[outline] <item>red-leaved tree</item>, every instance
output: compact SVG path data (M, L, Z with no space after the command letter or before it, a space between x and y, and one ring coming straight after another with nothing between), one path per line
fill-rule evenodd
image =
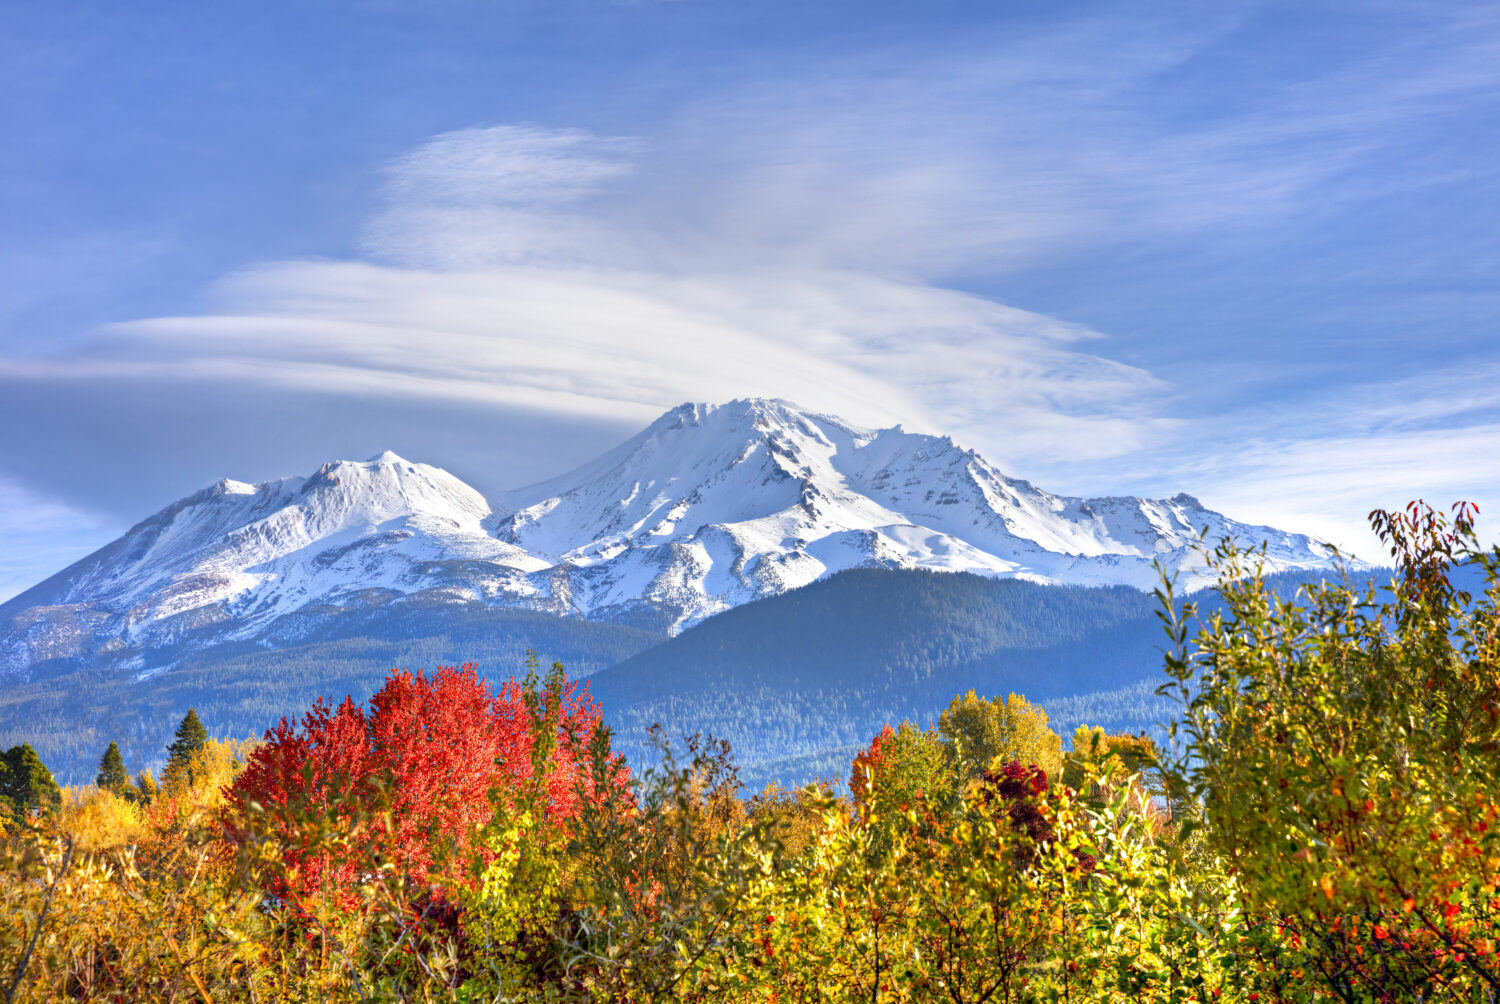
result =
M564 680L558 667L540 688L533 674L523 683L511 679L495 694L471 662L458 669L442 667L432 674L393 671L365 708L348 698L336 708L319 699L298 725L284 719L268 732L234 785L227 830L242 839L253 831L276 839L280 858L274 890L295 900L320 891L343 899L348 889L383 868L394 868L413 895L442 891L443 875L462 876L461 860L474 848L473 835L497 811L522 799L553 824L573 817L579 795L590 796L587 745L600 725L599 708L584 689Z
M887 722L878 734L873 737L869 746L854 757L849 785L852 797L857 804L863 804L868 801L872 782L886 772L887 755L883 748L895 737L895 731Z
M862 819L894 811L901 812L922 799L930 799L955 789L956 778L942 743L935 731L922 729L909 722L904 722L894 730L888 724L873 738L869 746L854 758L849 788Z

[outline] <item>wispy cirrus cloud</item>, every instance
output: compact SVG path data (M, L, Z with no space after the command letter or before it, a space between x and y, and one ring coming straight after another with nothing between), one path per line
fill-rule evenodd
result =
M1003 460L1019 464L1063 449L1082 459L1138 450L1163 423L1145 403L1159 386L1149 373L1090 352L1102 336L1085 328L911 277L870 269L782 263L773 249L751 261L740 260L737 234L707 231L691 246L631 218L629 193L617 190L637 169L638 142L565 130L504 126L444 133L386 169L383 203L366 230L367 261L286 262L246 269L218 283L208 314L108 324L75 354L0 362L0 381L65 384L90 381L210 383L378 399L438 401L612 421L623 431L682 401L776 395L872 424L909 423L987 446ZM461 469L493 464L493 455L441 458Z
M87 508L73 506L36 493L10 479L0 478L0 540L6 541L4 561L0 563L0 602L59 571L58 554L72 552L81 556L106 542L117 530L113 520Z
M367 224L360 245L373 259L407 267L452 270L510 264L575 264L601 258L617 260L628 237L581 205L604 193L632 170L640 144L633 139L599 137L577 129L547 129L527 124L463 129L438 136L385 167L382 207Z
M1145 471L1116 468L1121 483L1143 491L1160 490L1171 484L1190 483L1219 506L1272 526L1296 525L1351 552L1379 556L1364 517L1375 508L1398 508L1417 496L1443 508L1460 499L1480 504L1484 538L1500 539L1494 525L1500 506L1500 360L1496 363L1440 367L1429 372L1287 396L1274 404L1238 408L1198 421L1194 440L1158 444Z

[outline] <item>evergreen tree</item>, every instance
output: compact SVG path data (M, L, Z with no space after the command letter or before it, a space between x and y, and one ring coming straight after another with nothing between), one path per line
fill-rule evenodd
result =
M129 785L130 780L120 751L116 743L112 741L101 758L96 783L99 787L120 795Z
M29 744L23 744L12 748L0 756L0 807L15 815L24 815L36 811L48 811L61 805L61 792L50 772Z
M195 753L204 746L208 738L206 730L201 723L194 708L190 708L176 731L174 740L167 748L168 756L167 763L168 769L177 763L185 768Z

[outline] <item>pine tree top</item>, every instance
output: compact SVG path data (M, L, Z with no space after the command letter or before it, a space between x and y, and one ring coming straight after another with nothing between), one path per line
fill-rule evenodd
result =
M187 760L207 743L208 733L197 716L195 709L190 708L177 729L174 740L168 747L168 763Z
M123 757L116 742L111 741L100 762L96 783L100 788L118 792L129 786L129 777L124 764Z

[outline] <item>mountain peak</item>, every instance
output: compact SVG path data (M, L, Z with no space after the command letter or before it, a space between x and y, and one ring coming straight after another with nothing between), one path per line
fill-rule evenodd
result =
M645 431L691 427L735 428L745 425L786 424L809 418L827 418L815 414L786 399L753 397L732 400L721 404L701 402L686 402L666 412Z
M226 477L221 479L208 491L214 495L247 495L257 493L258 486Z
M320 466L315 475L325 475L330 472L341 471L351 472L357 470L366 472L395 471L400 474L401 469L413 469L428 466L410 461L388 449L364 460L341 459L327 462Z
M807 409L784 399L762 398L744 398L720 404L689 403L672 410L646 429L636 440L643 441L673 433L689 435L694 443L717 444L727 449L751 441L777 440L779 449L795 448L797 439L804 437L827 444L830 435L863 440L877 435L878 431L852 424L836 416Z
M395 465L405 465L410 463L390 449L387 449L366 461L365 464L386 466Z
M1157 560L1188 570L1194 564L1200 526L1208 524L1212 535L1271 540L1285 567L1313 567L1322 560L1306 537L1233 523L1186 495L1162 501L1133 498L1084 499L1055 496L1003 473L950 437L909 433L899 426L871 431L779 399L747 398L721 404L685 403L669 411L622 446L560 478L509 494L495 531L498 538L569 569L573 601L585 609L621 609L645 596L696 607L685 623L757 596L786 591L843 568L873 565L974 571L1057 583L1154 585Z
M1204 583L1198 531L1265 546L1269 571L1328 567L1327 557L1305 536L1233 522L1183 493L1167 500L1063 497L1004 474L948 437L860 427L780 399L746 398L719 404L685 402L627 441L569 474L489 500L451 473L386 452L367 460L330 462L310 476L254 485L226 478L144 520L106 547L0 607L0 672L54 657L100 658L123 665L128 653L175 645L188 634L234 641L260 637L275 624L305 623L313 611L403 601L511 606L675 630L750 600L788 591L849 567L880 567L962 571L1049 583L1155 585L1157 561L1191 585Z

